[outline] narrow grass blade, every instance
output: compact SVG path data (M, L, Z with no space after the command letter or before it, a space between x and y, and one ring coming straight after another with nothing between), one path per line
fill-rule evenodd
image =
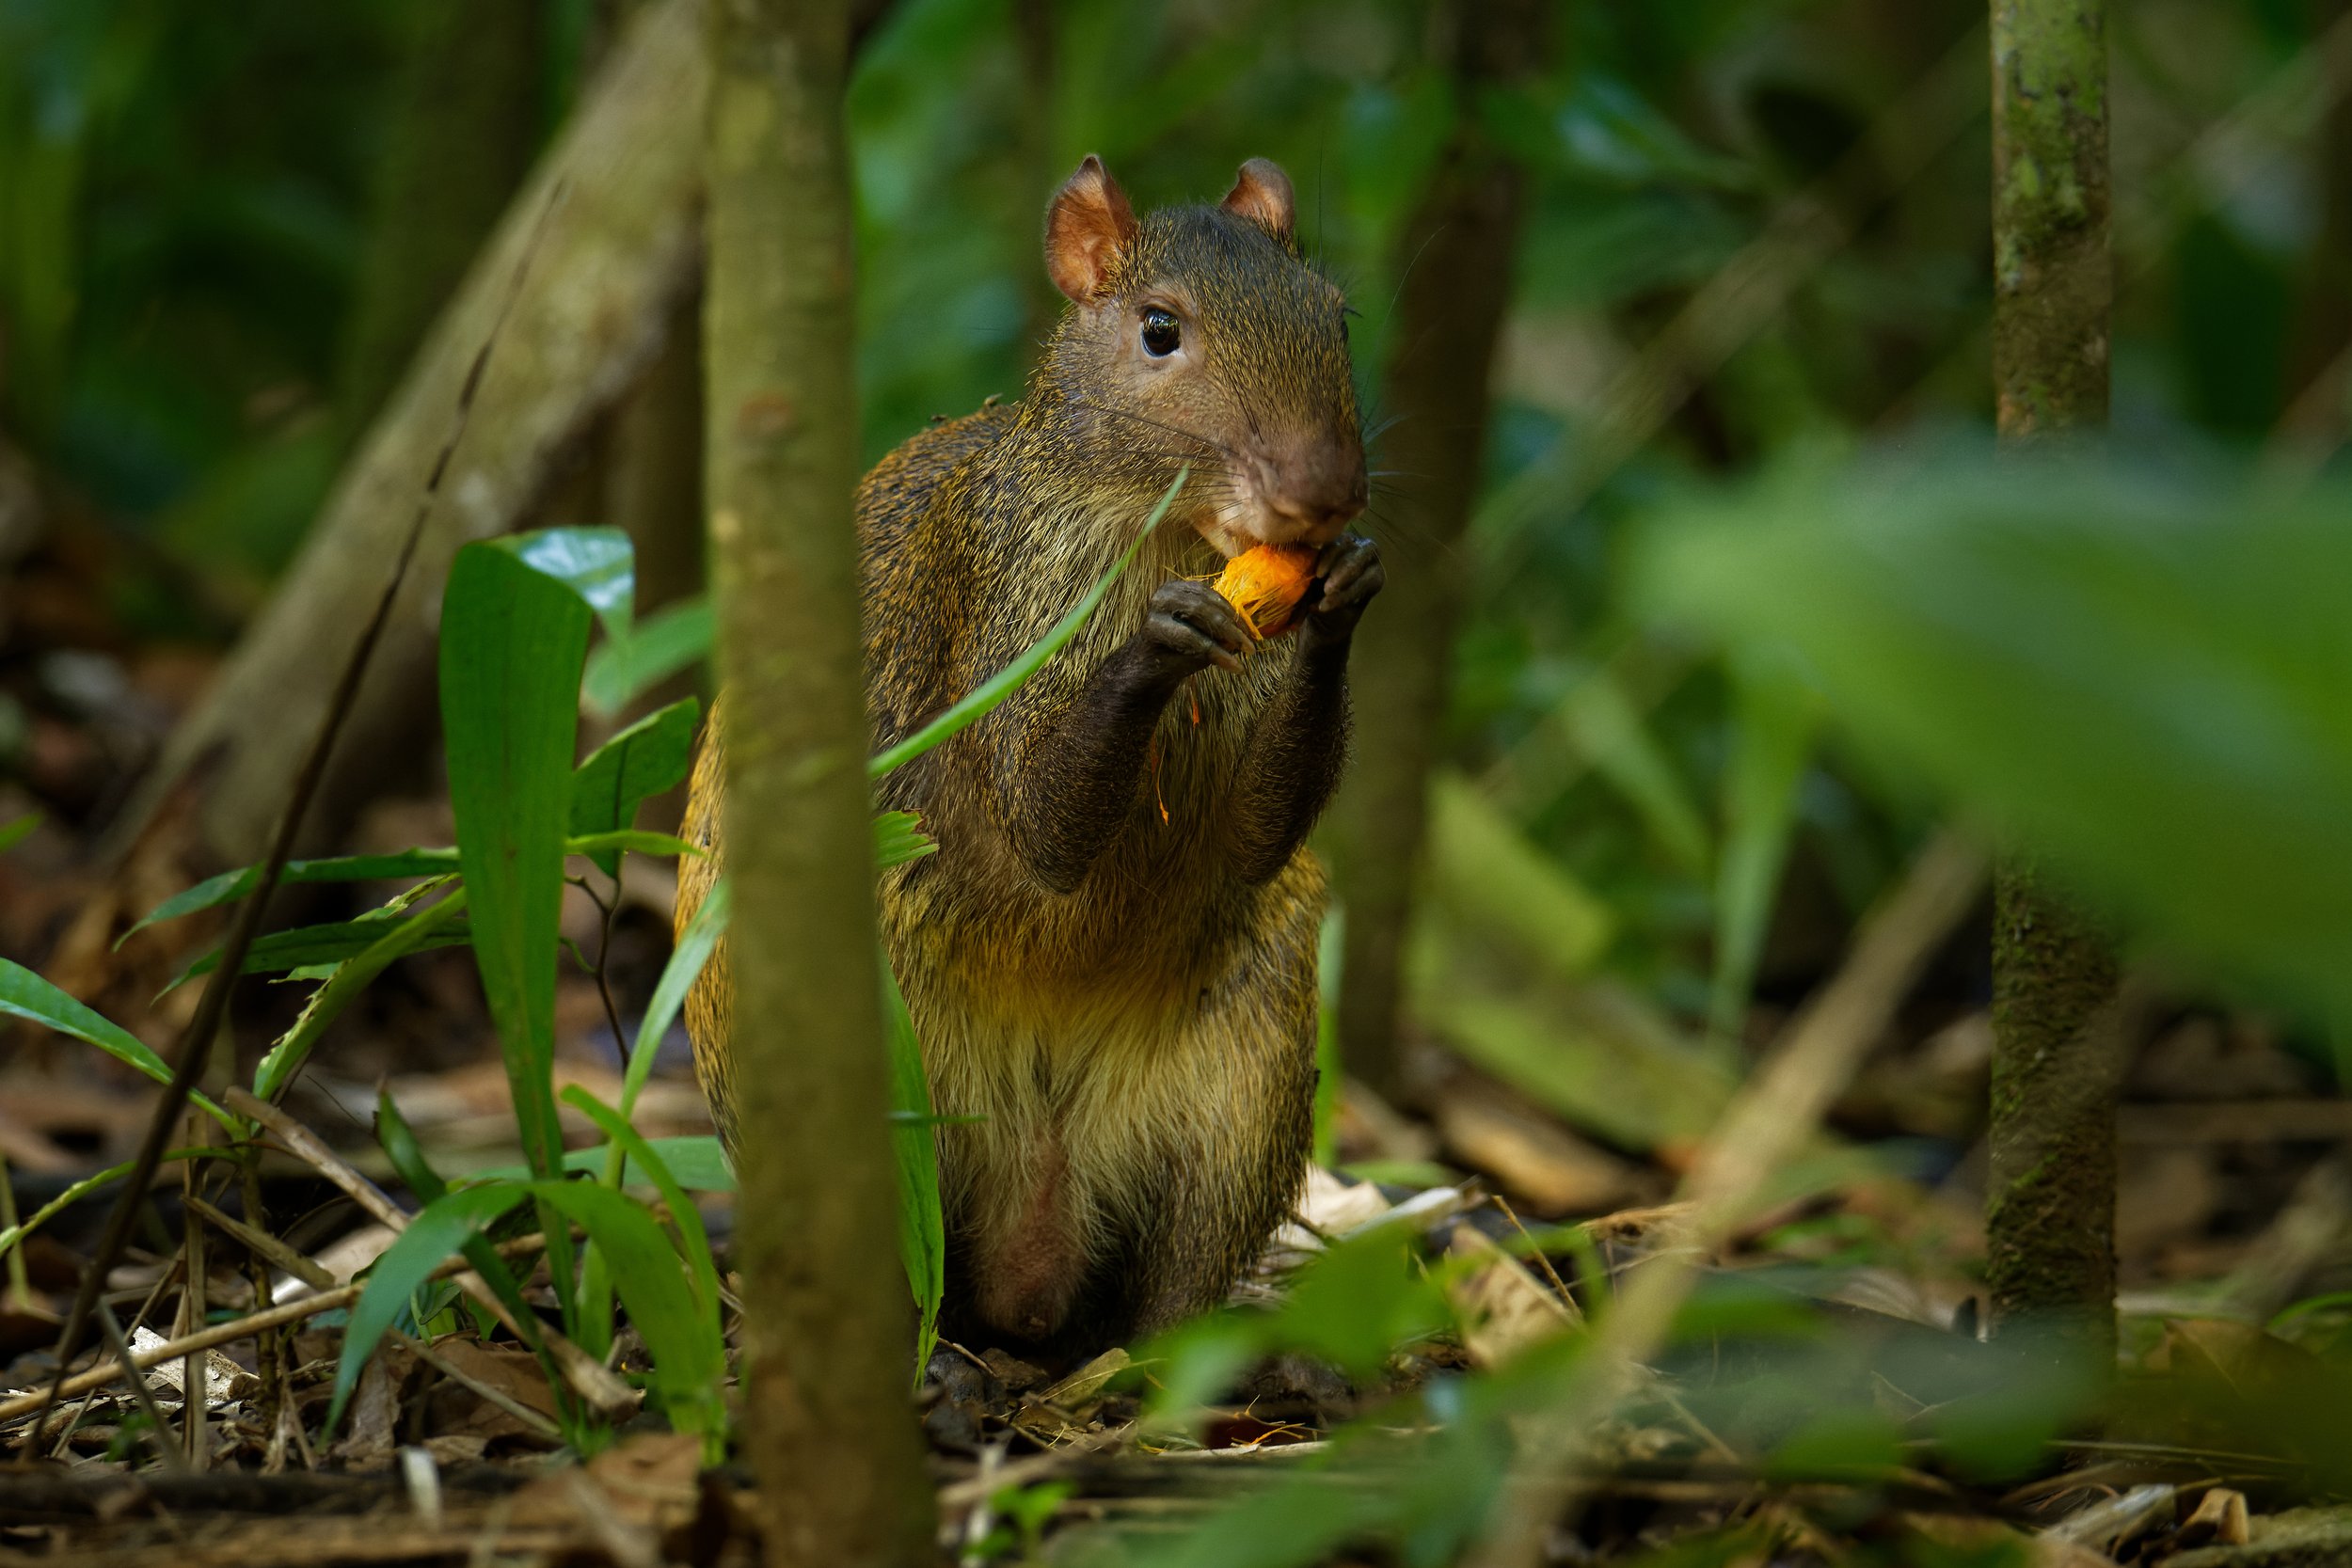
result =
M452 945L463 938L456 924L465 908L467 893L461 886L432 905L400 919L368 946L342 962L310 998L295 1022L257 1065L253 1091L258 1098L273 1101L304 1064L327 1027L371 981L398 958L434 947Z
M680 1254L686 1259L699 1306L716 1317L721 1300L720 1284L706 1228L694 1204L660 1152L616 1111L603 1103L579 1085L568 1086L561 1098L594 1121L660 1193L678 1230ZM619 1186L617 1180L607 1185Z
M23 1019L91 1044L160 1084L171 1082L171 1069L141 1040L28 969L0 958L0 1014ZM194 1092L190 1099L230 1130L242 1132L244 1124L202 1094Z
M1163 494L1133 543L1075 605L1036 643L993 676L918 731L869 759L868 777L878 780L942 743L988 714L1012 695L1078 632L1166 515L1190 473L1187 465Z
M727 927L732 893L723 874L716 879L674 948L642 1018L626 1068L620 1109L624 1118L632 1115L635 1100L650 1073L660 1042Z
M280 875L282 883L311 883L354 880L386 880L445 874L456 870L460 860L456 848L414 848L389 855L368 855L290 862ZM258 880L259 868L250 866L216 875L165 900L125 931L116 943L117 949L131 937L151 926L236 901L248 895Z
M333 1432L369 1355L433 1271L515 1206L532 1196L532 1189L521 1183L485 1183L450 1192L424 1207L376 1262L346 1325L326 1431Z
M919 1315L914 1377L918 1385L937 1338L936 1323L944 1291L945 1255L944 1222L928 1081L912 1019L885 954L881 962L892 1113L891 1136L898 1171L899 1219L898 1241L910 1290Z

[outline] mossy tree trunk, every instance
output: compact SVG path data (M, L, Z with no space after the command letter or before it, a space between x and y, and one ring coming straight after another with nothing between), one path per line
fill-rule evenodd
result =
M877 951L852 497L858 444L852 347L851 223L842 124L849 20L843 0L717 0L712 12L712 78L707 143L707 479L723 673L729 704L726 844L735 890L733 1049L741 1144L737 1236L747 1303L744 1383L750 1456L762 1486L770 1563L889 1566L930 1561L930 1497L909 1405L910 1311L898 1270Z
M1460 546L1478 487L1489 405L1488 384L1511 281L1527 182L1523 168L1488 139L1470 107L1485 87L1524 79L1543 69L1548 7L1530 0L1465 0L1443 9L1463 119L1403 233L1396 259L1403 271L1376 412L1394 423L1379 440L1373 527L1388 561L1388 589L1359 632L1352 659L1355 759L1334 810L1331 835L1345 924L1338 1023L1343 1063L1350 1073L1391 1100L1405 1095L1398 1033L1406 943L1426 818L1426 788L1451 689L1454 641L1467 587Z
M544 0L420 0L405 17L409 32L393 94L373 194L370 233L360 269L358 297L339 373L339 415L355 439L378 411L530 168L541 128L541 86L547 41Z
M2115 1102L2119 1067L2112 1015L2117 980L2108 944L2045 869L2013 853L1996 872L1988 1269L1995 1323L2031 1323L2064 1336L2095 1372L2113 1366ZM2109 257L2106 65L2104 0L1992 0L1994 279L1994 360L1999 433L2005 444L2051 439L2101 427L2106 420L2112 269Z

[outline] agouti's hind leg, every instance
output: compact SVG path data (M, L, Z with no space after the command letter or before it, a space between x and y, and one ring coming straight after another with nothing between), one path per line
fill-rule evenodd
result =
M1221 1303L1296 1203L1311 1152L1316 1019L1315 942L1323 902L1320 875L1309 861L1288 869L1274 889L1272 932L1202 1004L1183 1041L1163 1058L1168 1069L1187 1076L1188 1114L1153 1128L1142 1188L1134 1196L1125 1255L1110 1293L1119 1322L1104 1325L1120 1338L1149 1335Z

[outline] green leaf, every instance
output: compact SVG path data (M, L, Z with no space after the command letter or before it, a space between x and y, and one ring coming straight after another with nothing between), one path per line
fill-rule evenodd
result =
M609 636L588 657L581 697L591 712L604 718L615 716L641 693L707 657L713 643L715 619L707 599L700 595L667 606L645 616L621 636Z
M544 530L490 542L531 569L570 589L596 615L611 637L626 637L630 629L634 589L632 544L624 531L607 528L562 528Z
M1742 646L1776 647L1803 659L1837 718L1879 760L1897 759L1971 806L2166 942L2340 1017L2352 1017L2352 710L2344 698L2352 658L2352 539L2344 487L2328 484L2289 499L2243 492L2144 456L2101 467L2049 459L1931 461L1912 453L1896 466L1794 473L1673 516L1650 541L1636 576L1649 608Z
M15 847L35 831L43 819L40 813L32 811L0 826L0 853L4 853Z
M456 924L466 906L467 891L459 886L429 907L400 918L366 947L338 964L310 998L293 1026L274 1044L256 1068L253 1091L258 1098L273 1101L304 1064L327 1027L375 976L398 958L465 940L465 930ZM367 923L382 929L388 917L401 912L428 888L410 889Z
M544 1180L531 1185L532 1196L581 1227L610 1261L613 1285L645 1345L652 1362L652 1386L675 1427L682 1431L712 1433L724 1421L720 1387L726 1371L715 1297L707 1311L697 1303L676 1251L651 1214L626 1196L598 1184Z
M877 870L887 870L935 852L938 847L935 841L920 831L918 815L907 812L890 812L878 815L874 819L875 858Z
M575 839L629 828L642 800L673 787L685 778L691 763L692 741L700 712L699 702L690 697L661 709L625 728L590 754L574 773L569 831ZM608 876L618 877L621 849L596 849L591 857Z
M648 1143L659 1151L680 1185L691 1191L735 1191L736 1180L720 1138L707 1134L647 1139ZM615 1149L609 1143L567 1150L564 1162L566 1172L602 1173ZM499 1166L471 1173L469 1180L509 1180L528 1179L528 1168L518 1164ZM623 1177L623 1185L648 1184L649 1177L631 1163Z
M619 829L564 840L564 853L596 857L609 850L624 850L664 857L701 856L703 851L675 835L644 830Z
M678 1230L680 1253L688 1262L699 1307L707 1311L715 1329L721 1303L720 1283L707 1232L698 1211L657 1148L640 1133L618 1113L601 1102L580 1085L568 1086L562 1097L596 1124L660 1193Z
M1715 896L1715 970L1709 1002L1709 1035L1718 1052L1736 1052L1741 1017L1747 1007L1797 814L1799 786L1808 765L1818 723L1818 701L1787 661L1748 653L1730 661L1733 710L1731 750L1724 779L1724 828Z
M377 1260L347 1323L326 1431L333 1432L368 1357L432 1273L499 1218L532 1194L532 1187L498 1181L451 1191L425 1206Z
M944 1290L945 1265L944 1223L928 1080L913 1022L885 954L880 959L893 1119L891 1137L898 1166L899 1208L898 1243L910 1289L919 1315L914 1377L918 1386L937 1338L936 1324ZM921 1118L911 1122L897 1119L899 1116Z
M1191 472L1188 464L1169 485L1125 552L1039 641L1001 671L912 736L898 742L868 760L869 778L878 779L940 745L1007 701L1078 632L1164 517Z
M91 1044L156 1082L168 1085L173 1075L170 1069L146 1043L24 966L0 958L0 1013L23 1019ZM227 1128L241 1132L244 1124L199 1091L190 1099Z
M1450 914L1485 931L1505 937L1564 976L1573 977L1589 970L1613 941L1616 919L1606 903L1583 887L1565 867L1525 836L1472 784L1452 769L1439 769L1430 780L1429 879L1432 891Z
M578 677L590 630L590 605L548 566L582 574L592 582L612 558L589 541L526 536L467 545L455 556L443 605L439 663L441 705L451 793L471 913L472 944L509 1077L525 1155L536 1174L559 1171L563 1148L551 1085L557 942L573 769Z
M459 863L455 848L414 848L394 854L353 856L287 863L280 880L288 884L428 877L454 871ZM259 880L259 868L250 866L218 874L169 897L127 929L115 944L118 948L134 935L151 926L232 902L248 895Z
M386 937L387 923L379 918L362 918L351 921L326 923L270 933L255 939L249 947L241 974L275 974L319 966L337 966L370 950ZM423 939L405 950L409 952L459 944L468 940L469 930L462 923L450 922L434 926ZM194 959L166 987L164 994L217 968L219 955L216 947Z
M464 1239L459 1249L501 1303L542 1364L551 1388L561 1390L564 1386L520 1284L486 1234L476 1234ZM421 1145L387 1090L379 1087L375 1121L376 1135L394 1169L421 1203L428 1207L444 1196L449 1187L428 1163Z
M632 1116L635 1101L651 1071L660 1042L725 930L731 908L731 887L723 874L716 879L675 945L642 1018L627 1062L620 1105L623 1117Z

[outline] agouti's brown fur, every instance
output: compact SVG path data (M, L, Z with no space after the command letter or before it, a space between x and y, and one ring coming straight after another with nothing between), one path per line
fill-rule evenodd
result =
M932 427L893 451L859 487L868 707L879 745L909 734L1032 645L1126 548L1182 465L1193 469L1171 514L1078 637L1002 708L884 782L881 806L917 812L940 850L881 878L882 936L913 1015L940 1115L981 1117L937 1133L950 1253L946 1333L1068 1356L1165 1325L1219 1301L1295 1201L1310 1153L1322 871L1301 844L1337 779L1346 739L1344 665L1356 619L1382 583L1375 546L1343 530L1364 506L1365 471L1340 293L1298 257L1288 179L1253 160L1223 203L1135 216L1120 188L1091 157L1054 198L1045 236L1048 271L1072 302L1021 402ZM1318 546L1318 579L1295 634L1260 644L1203 581L1228 555L1263 542ZM705 1089L731 1140L757 1135L731 1122L723 947L688 1001ZM711 853L682 877L677 920L689 920L720 865L721 761L715 726L696 768L686 834Z

